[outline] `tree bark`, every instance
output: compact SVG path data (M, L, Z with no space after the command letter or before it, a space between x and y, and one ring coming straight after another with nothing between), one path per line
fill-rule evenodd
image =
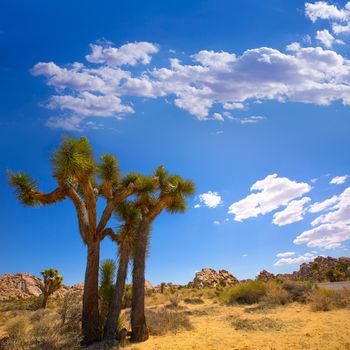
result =
M47 305L48 297L49 295L45 293L43 293L43 298L41 306L41 308L45 309Z
M145 291L144 287L145 283L145 263L149 229L150 226L148 221L144 220L141 225L137 239L134 259L133 270L132 300L131 321L132 332L131 337L131 342L143 342L149 338L149 331L146 324L144 300L145 296Z
M124 292L128 266L129 260L129 251L128 244L129 246L128 237L121 242L120 246L119 263L116 282L114 291L111 302L109 306L109 310L104 330L104 340L110 340L115 339L117 334L117 324L122 308L123 296Z
M88 250L87 263L85 277L83 300L82 322L83 344L88 345L100 340L100 321L98 303L98 280L99 266L100 244L99 239L88 242Z

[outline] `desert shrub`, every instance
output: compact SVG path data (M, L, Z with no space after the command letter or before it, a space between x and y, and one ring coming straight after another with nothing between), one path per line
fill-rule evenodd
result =
M8 334L9 340L11 342L16 342L17 344L21 344L25 343L28 330L30 326L30 322L28 317L26 316L28 315L18 315L7 322L5 327Z
M170 305L175 308L178 307L181 300L181 295L178 293L176 293L169 296Z
M202 298L198 298L194 297L195 298L184 298L184 302L188 304L203 304L204 302Z
M40 306L42 302L42 299L40 295L39 297L21 298L11 298L0 303L0 311L10 311L29 310L37 310Z
M18 315L7 322L5 326L8 336L6 343L2 345L2 349L7 350L27 350L31 349L40 350L74 350L80 348L80 332L71 331L69 330L61 324L59 315L55 313L37 311L30 316L26 313L22 315Z
M225 290L219 297L221 301L222 301L228 305L239 304L252 304L257 303L266 295L267 289L266 284L262 282L258 281L252 281L244 283L238 284L230 288Z
M312 285L308 283L300 283L291 281L287 281L283 283L282 288L284 290L288 292L290 300L299 302L304 303L307 301L308 297L310 294L312 289Z
M349 305L349 297L348 292L344 291L339 291L321 288L318 288L314 290L309 299L311 303L312 310L317 311L329 311L334 309L343 308Z
M191 330L192 328L188 315L183 312L169 310L165 308L163 308L156 310L146 310L146 316L147 322L151 335L163 335L167 333L177 333L184 330Z
M288 303L290 299L289 293L285 290L277 286L273 286L268 288L266 294L261 300L261 304L267 306L269 306L284 305Z
M60 317L61 325L65 327L70 331L75 331L79 332L81 327L82 305L82 296L80 292L67 292L64 296L62 303L58 309L58 314Z
M253 331L272 331L281 330L284 326L283 322L279 320L266 317L264 317L260 319L254 320L245 318L237 317L231 317L230 320L231 324L236 330Z

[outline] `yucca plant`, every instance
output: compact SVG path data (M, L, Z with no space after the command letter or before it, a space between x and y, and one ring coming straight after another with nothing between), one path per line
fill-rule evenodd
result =
M99 290L100 302L101 326L104 327L107 316L109 306L112 299L114 288L114 282L116 269L116 265L114 260L110 259L107 259L102 261L100 268L100 275Z
M133 266L132 279L133 277L132 294L132 302L131 321L132 331L131 340L134 342L141 342L148 339L149 333L145 317L145 292L144 288L145 282L145 263L151 226L156 217L164 210L170 213L182 213L186 211L187 207L186 198L194 194L195 186L192 181L183 179L180 175L169 175L162 165L156 169L154 175L158 180L157 186L138 193L138 197L137 204L141 212L142 219L137 231L134 250Z
M87 260L84 287L82 322L83 342L88 345L100 339L100 320L98 304L98 287L100 244L101 240L107 236L115 237L114 231L106 227L116 207L128 197L134 194L139 190L144 191L145 183L139 174L130 174L121 179L117 160L112 154L104 154L98 162L95 161L92 149L87 138L83 137L79 138L67 137L62 142L59 148L52 155L53 175L57 182L57 188L49 193L42 193L37 186L37 182L28 175L22 172L17 173L9 172L9 183L14 188L20 202L28 206L36 206L54 204L67 198L71 200L75 207L78 219L79 231L83 241L87 246ZM101 216L98 221L97 214L97 201L101 196L107 201Z

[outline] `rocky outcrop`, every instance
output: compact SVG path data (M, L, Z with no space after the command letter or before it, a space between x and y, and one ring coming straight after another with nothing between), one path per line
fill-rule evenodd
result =
M256 279L260 281L267 282L277 279L275 275L271 273L266 270L262 270L259 274Z
M25 298L41 296L42 292L41 288L43 283L41 279L33 275L26 273L19 273L17 274L8 274L0 275L0 300L6 300L12 298ZM71 291L82 291L84 285L80 284L70 287L64 285L53 294L53 297L59 297L63 296L66 292Z
M145 284L144 286L145 290L150 290L154 289L154 288L150 281L146 280L145 279Z
M223 270L216 271L210 268L205 268L198 272L197 272L193 281L189 283L189 287L200 288L210 287L225 286L231 286L239 282L237 278L227 271Z
M315 257L314 261L307 263L303 263L300 267L298 271L293 272L292 277L293 279L302 280L307 280L319 282L328 281L332 282L337 281L343 281L350 280L350 258L346 257L335 258L329 257L324 257L320 256L316 258Z

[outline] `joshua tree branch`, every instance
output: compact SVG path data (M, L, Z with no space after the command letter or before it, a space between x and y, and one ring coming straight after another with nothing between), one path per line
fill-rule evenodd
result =
M71 199L76 209L78 220L80 233L85 244L86 243L87 243L89 235L89 220L86 206L83 200L73 186L69 184L67 184L67 190L69 198Z
M136 192L136 190L134 184L130 184L128 187L121 190L116 193L111 199L107 201L107 204L104 210L96 230L97 234L97 235L101 236L103 231L109 220L114 210L117 206L120 203L128 197Z
M36 190L32 190L30 193L31 196L41 204L44 205L49 204L53 204L59 201L61 201L65 199L67 194L64 188L58 187L60 188L58 188L51 192L46 194Z
M119 244L120 242L120 235L115 233L112 228L105 228L102 232L102 240L107 236L111 238L112 240L113 241Z

